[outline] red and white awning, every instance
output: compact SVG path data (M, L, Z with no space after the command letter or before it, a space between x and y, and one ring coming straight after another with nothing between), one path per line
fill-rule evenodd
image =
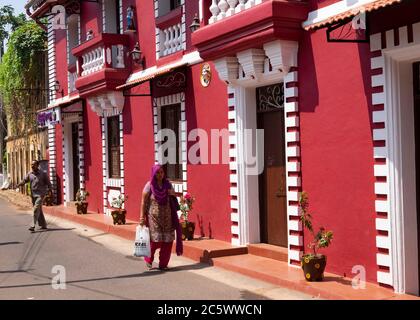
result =
M305 30L309 30L321 27L335 23L350 17L355 16L361 13L368 12L390 5L401 2L403 0L359 0L353 1L353 4L349 4L348 0L344 0L320 9L313 11L309 13L308 18L302 25Z

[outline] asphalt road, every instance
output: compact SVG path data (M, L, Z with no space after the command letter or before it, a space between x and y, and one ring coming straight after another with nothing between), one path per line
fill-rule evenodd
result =
M274 286L270 284L173 255L170 263L171 271L161 271L157 269L147 271L143 260L132 256L132 242L69 222L55 218L48 218L49 230L32 233L27 230L32 216L28 211L23 211L10 206L6 201L0 198L0 299L41 299L101 299L177 300L186 299L221 300L260 299L313 299L305 294ZM57 288L58 276L62 277L61 289L54 288L53 283Z

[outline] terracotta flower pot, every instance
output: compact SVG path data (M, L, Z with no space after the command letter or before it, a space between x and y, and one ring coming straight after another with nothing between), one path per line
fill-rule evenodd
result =
M182 223L181 221L182 236L182 240L193 240L194 236L195 227L195 223L193 222L187 222L183 221Z
M49 193L45 196L44 201L44 205L47 206L53 206L54 202L53 204L54 199L52 193Z
M87 202L83 202L81 203L76 203L77 213L80 214L87 214L88 203Z
M322 281L324 277L324 272L326 265L326 256L322 255L312 256L314 255L303 255L301 260L301 264L304 274L306 280L309 281Z
M116 224L121 225L126 223L126 210L112 210L111 213L111 217L112 215L114 225Z

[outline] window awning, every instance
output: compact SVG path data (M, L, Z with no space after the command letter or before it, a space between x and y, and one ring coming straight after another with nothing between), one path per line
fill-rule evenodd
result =
M333 24L346 19L357 15L361 13L373 11L389 5L401 2L403 0L358 0L352 5L348 5L346 1L341 1L334 4L309 13L308 19L303 23L303 27L305 30L309 30L322 27L328 25Z
M163 66L163 67L151 69L147 69L131 76L129 80L123 85L118 86L116 89L119 90L127 90L133 87L141 84L147 81L152 80L157 77L164 74L171 72L178 68L188 65L189 63L181 60L170 65Z

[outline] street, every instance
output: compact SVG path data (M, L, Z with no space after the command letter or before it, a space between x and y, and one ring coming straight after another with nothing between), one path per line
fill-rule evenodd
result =
M170 271L161 271L156 268L147 271L143 259L132 257L132 242L73 223L55 218L47 217L49 230L32 233L27 230L32 216L30 212L11 207L5 200L0 199L0 299L117 299L162 300L201 299L222 300L275 299L314 299L311 296L280 287L221 269L173 255L169 265ZM58 275L62 281L58 283Z

